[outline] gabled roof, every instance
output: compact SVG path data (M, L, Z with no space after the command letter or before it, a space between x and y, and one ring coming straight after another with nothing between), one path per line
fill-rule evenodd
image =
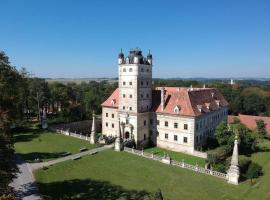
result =
M209 112L219 109L221 107L228 106L227 102L218 90L211 88L191 88L179 87L181 88L175 87L163 87L165 90L165 105L163 111L161 108L161 103L160 105L161 99L161 87L157 87L153 92L153 108L152 106L154 112L171 114L191 116L198 116L203 114ZM176 106L180 107L180 111L177 113L174 112L175 105ZM201 111L197 108L201 106ZM208 110L207 105L209 108Z
M211 88L198 88L172 87L163 87L165 91L164 104L164 108L162 111L161 104L161 87L156 87L152 92L152 112L162 113L167 114L189 116L198 116L218 109L221 107L228 106L227 102L218 90ZM118 108L119 100L119 91L117 88L113 93L101 106L109 107ZM179 112L174 112L176 105L179 109ZM115 99L115 104L113 105L110 103Z
M239 114L238 116L234 116L230 115L228 117L228 123L232 123L236 120L234 119L239 119L241 123L243 123L246 127L250 129L255 130L257 129L257 125L256 121L258 120L262 120L264 121L266 130L269 135L270 133L270 117L255 116L249 115L245 115Z
M119 89L117 88L111 95L110 97L101 104L101 106L107 107L118 108L119 102Z

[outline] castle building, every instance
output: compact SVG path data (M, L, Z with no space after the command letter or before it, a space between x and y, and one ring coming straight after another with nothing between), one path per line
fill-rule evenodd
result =
M134 49L129 52L129 55L125 57L122 51L118 57L119 86L106 101L102 103L102 134L108 136L117 136L120 130L120 124L124 127L121 136L125 140L134 140L137 148L142 148L146 146L151 142L160 147L180 152L183 152L195 155L196 151L195 149L205 144L207 137L213 137L216 126L222 121L227 119L228 104L219 91L213 88L173 87L154 87L152 84L152 68L153 60L150 52L145 58L142 54L142 50Z

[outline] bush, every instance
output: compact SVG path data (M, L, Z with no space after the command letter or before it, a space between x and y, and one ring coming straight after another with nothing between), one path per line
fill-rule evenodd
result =
M239 166L241 174L245 174L247 172L248 168L251 163L251 160L247 157L243 155L240 155L239 158Z
M252 185L253 182L253 179L256 178L257 178L262 175L262 167L256 163L252 162L251 162L245 175L245 177L248 179L250 179Z

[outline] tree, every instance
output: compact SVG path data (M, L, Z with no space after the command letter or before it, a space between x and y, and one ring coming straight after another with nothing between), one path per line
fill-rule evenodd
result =
M215 136L220 146L226 146L223 148L225 148L227 153L231 152L233 147L234 141L234 137L235 135L232 130L229 130L226 121L222 122L221 122L217 127L215 131Z
M17 170L16 164L13 158L14 151L13 146L13 140L11 126L21 119L21 108L23 107L21 97L20 90L23 82L23 78L19 72L14 67L9 64L9 59L4 52L0 52L0 89L1 93L0 98L0 178L0 194L8 194L11 190L9 184L14 177Z
M253 94L246 96L245 97L243 101L243 105L244 111L246 114L254 115L257 115L261 113L262 112L264 112L264 106L262 98L259 95Z
M247 179L250 179L252 185L253 181L254 178L258 178L262 173L262 167L259 165L253 162L251 162L249 166L245 176L246 176Z
M263 120L257 120L256 122L257 128L259 135L261 135L263 138L266 134L265 124Z

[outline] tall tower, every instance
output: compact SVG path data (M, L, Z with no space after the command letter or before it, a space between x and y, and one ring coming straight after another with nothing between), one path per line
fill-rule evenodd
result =
M125 123L124 133L121 135L126 139L134 139L138 147L143 146L148 139L149 135L149 112L151 108L152 104L152 54L151 56L150 51L146 58L142 55L142 51L138 49L132 49L126 58L122 52L118 55L119 73L119 117L120 123Z

